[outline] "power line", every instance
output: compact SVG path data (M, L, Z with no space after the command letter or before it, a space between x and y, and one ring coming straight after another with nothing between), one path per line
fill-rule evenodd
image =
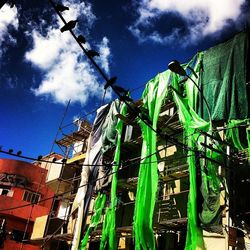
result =
M131 159L125 161L120 164L120 168L116 171L114 171L104 176L91 181L93 183L94 183L99 180L107 178L107 177L112 175L129 167L135 165L139 163L144 165L149 164L154 162L144 162L146 163L140 162L152 156L153 155L158 153L168 148L169 147L168 145L158 150L151 154L146 156L143 158L138 157ZM28 204L20 206L13 207L11 208L1 209L0 212L12 210L25 207L35 205L33 204L38 204L44 201L58 197L59 197L71 192L72 191L67 191L62 193L43 199L38 202L35 202ZM82 185L77 188L80 188L89 185L90 182L86 182L88 183ZM206 157L203 155L202 155L198 158L202 158L204 157L208 159L210 161L214 159L211 159ZM215 163L219 165L223 165L221 163L217 162ZM189 157L193 156L195 155L187 155L186 157ZM92 166L98 166L96 165L89 165ZM226 167L227 168L230 170L232 170L230 168ZM184 155L182 158L186 158L185 157ZM100 166L105 166L104 164ZM113 164L111 165L115 165L117 164ZM165 161L167 160L162 160Z
M66 106L64 111L63 116L59 125L59 127L55 136L55 138L51 146L50 153L51 154L55 145L57 137L59 133L60 128L61 130L61 126L63 123L65 118L68 111L68 110L71 100L69 100ZM28 219L27 219L25 228L22 240L26 240L25 239L27 232L28 228L31 218L34 207L34 205L32 205L29 215ZM43 177L45 177L45 172L43 172L36 190L35 195L37 195L38 194L40 189L42 185L43 179L44 181ZM22 241L22 242L20 248L20 250L24 249L23 248L23 246L24 242ZM47 170L48 161L47 163L46 161L45 168Z
M32 160L37 162L41 162L50 163L57 164L61 165L65 163L62 162L52 161L42 159L36 158L31 157L27 156L19 155L14 153L8 152L10 151L5 151L1 149L0 148L0 153L1 153L13 156L19 158L23 159Z
M186 145L176 140L171 136L167 135L163 135L160 130L154 129L148 117L143 117L139 108L135 108L131 106L128 100L128 97L122 95L119 89L125 90L121 87L120 86L118 90L118 86L113 86L116 80L115 77L109 79L103 71L98 65L93 58L84 47L72 30L75 27L70 27L66 30L68 30L80 47L84 53L92 63L97 70L104 79L106 82L107 87L106 88L110 86L117 95L123 101L136 117L139 117L143 123L147 126L154 132L164 138L168 140L172 140L173 143L185 149L192 150L191 148L190 148ZM69 27L69 23L72 22L71 20L68 24L60 12L57 8L57 7L52 0L49 0L52 6L55 10L57 14L63 22L65 26L68 25ZM112 85L111 83L112 80Z
M125 169L133 165L135 165L148 158L155 154L159 153L159 152L164 150L169 146L165 146L167 147L162 148L151 154L141 159L136 158L127 160L121 164L120 163L120 168L116 171L114 171L104 176L91 181L93 183L99 180L107 178L107 177ZM62 196L66 194L72 192L70 191L65 191L65 192L55 195L49 197L41 200L37 202L32 202L32 203L14 207L11 208L1 209L0 212L12 210L25 207L30 206L41 203L41 202L52 199L57 197ZM86 186L91 182L89 182L87 183L82 185L77 188L80 188ZM150 164L150 162L148 162L144 164ZM115 165L117 164L113 164L111 165ZM103 166L105 165L100 165ZM92 164L91 166L93 166Z
M61 165L67 163L65 158L64 158L60 160L64 162L52 161L41 159L40 159L33 157L21 155L17 153L10 152L2 149L0 149L0 153L1 153L13 156L19 158L36 161L37 162L41 162L57 164ZM222 128L214 129L214 131L228 130L237 128L249 126L246 124L241 124L239 125L227 128ZM196 131L190 135L184 137L186 140L189 136L190 137L196 133L200 132L202 134L207 135L207 133L200 131ZM81 166L93 166L93 165L85 164L81 164ZM219 138L214 138L214 140L221 141ZM104 166L102 165L94 165L96 166ZM228 142L223 141L224 144ZM1 147L3 147L2 145Z
M83 119L97 112L97 110L101 107L97 107L99 108L94 109L91 111L83 115L79 115L81 116L78 118ZM130 93L137 91L137 90L142 88L146 86L145 85L148 83L146 83L139 85L139 86L129 90ZM63 128L61 129L68 127L72 125L74 123L70 122L72 123L68 123L60 128ZM112 102L111 100L109 103Z

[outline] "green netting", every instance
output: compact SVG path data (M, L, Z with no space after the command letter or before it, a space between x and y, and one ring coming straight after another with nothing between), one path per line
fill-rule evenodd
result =
M168 84L172 79L172 85L176 91L173 91L173 97L178 109L179 118L184 128L185 137L189 147L188 158L190 185L188 208L188 224L185 250L205 249L201 227L206 228L219 222L219 207L220 180L216 173L218 165L208 160L201 159L194 152L202 151L201 142L209 144L201 134L200 131L212 133L212 123L205 120L209 120L207 108L198 90L190 79L185 83L184 89L179 85L180 77L167 71L158 75L148 83L143 94L144 107L149 113L149 117L153 124L153 128L156 129L161 105L168 93ZM246 89L246 61L248 41L247 33L241 33L228 42L215 47L203 53L199 53L188 63L201 76L199 82L212 114L213 121L221 120L228 121L228 126L227 139L232 141L236 148L240 149L244 148L240 139L238 130L233 128L248 116L248 109ZM136 249L155 249L155 241L153 232L152 223L158 183L158 167L156 155L156 134L146 125L139 120L142 132L143 142L141 156L142 161L140 166L134 215L134 223L135 245ZM112 181L111 196L111 205L106 209L100 249L104 250L108 240L110 249L117 249L115 230L115 218L117 177L115 174ZM201 168L201 191L203 198L202 210L199 215L200 220L198 224L197 197L197 167ZM117 124L118 139L114 162L118 163L120 159L120 148L122 125L122 120ZM217 161L221 160L221 154L206 149L206 156ZM249 153L250 153L250 132L247 127L246 133ZM224 150L218 145L212 146L220 151ZM190 71L193 80L198 81ZM113 171L117 171L117 166L113 166ZM231 119L239 119L235 121Z
M106 200L106 195L104 194L100 194L100 192L99 192L95 202L94 209L94 213L92 217L91 218L91 222L79 247L80 250L85 250L87 245L90 234L97 226L100 223L103 210Z
M221 224L221 220L220 197L220 187L221 181L218 175L218 164L211 161L203 159L201 163L201 176L202 174L201 183L201 191L203 198L202 210L199 215L201 225L203 229L211 230L215 226ZM207 149L206 152L206 157L218 162L222 162L223 155L213 150ZM214 150L218 150L223 152L223 150L219 144L215 144L215 142L210 142L208 137L206 143L207 144L212 143ZM201 147L198 148L201 150Z
M240 138L239 133L239 129L243 124L243 126L248 124L249 126L250 122L250 119L246 119L242 120L232 120L228 121L227 125L226 136L227 141L232 142L235 148L239 149L237 150L242 150L247 147L242 141ZM246 131L246 135L248 142L248 149L249 147L249 131L247 127Z
M250 162L250 128L248 127L247 126L246 131L248 146L248 162ZM249 126L249 123L248 124Z
M141 156L142 161L140 166L138 180L136 198L134 216L135 247L137 250L141 249L155 249L155 242L152 225L153 215L157 190L158 180L158 169L157 158L155 154L156 150L156 133L139 119L139 123L141 127L143 140ZM157 130L157 125L160 109L163 102L168 93L167 85L170 79L170 72L165 72L157 75L155 78L148 82L143 93L144 108L148 110L149 114L148 115L152 123L153 128Z
M249 40L249 32L243 32L233 37L235 38L211 48L204 52L203 67L201 74L200 86L203 90L204 96L208 101L212 115L213 121L218 121L222 120L226 121L234 119L244 119L248 118L249 108L246 88L247 76L247 64ZM207 111L205 105L199 107L199 113L204 119L208 120Z
M119 167L120 159L120 150L122 133L123 125L123 120L119 119L116 127L117 135L117 144L115 152L113 170L112 182L111 189L111 202L110 206L107 207L103 224L102 236L100 246L100 250L104 250L108 240L109 248L111 250L117 249L116 228L116 214L117 198L116 194L117 188L117 171ZM127 111L127 107L124 103L121 109L121 115L125 115Z
M201 190L204 200L200 217L201 222L205 225L210 225L219 214L219 205L220 181L217 175L217 166L209 162L200 159L194 151L198 152L202 149L201 142L204 142L204 138L199 131L210 132L212 125L211 123L207 122L200 117L195 110L197 102L197 97L194 93L198 94L198 89L195 91L193 82L189 80L185 85L186 96L183 97L174 92L174 100L178 109L179 118L184 128L185 137L188 138L187 143L190 149L188 153L189 157L188 158L190 185L188 205L188 223L186 244L185 248L186 250L200 249L205 249L205 247L202 235L202 231L198 222L197 199L197 191L199 187L197 185L197 168L201 166L202 176ZM191 61L194 71L198 73L201 68L201 65L203 54L199 52ZM179 82L181 77L173 75L173 85L175 89L180 90ZM221 156L208 151L207 156L214 158L220 157ZM192 74L193 80L196 80ZM187 67L187 64L182 66Z
M199 140L200 131L208 131L211 125L198 116L194 109L193 95L191 91L187 91L188 89L192 87L193 83L189 81L185 86L186 87L186 92L189 93L186 97L182 97L174 92L173 94L174 100L177 106L180 121L183 125L186 138L188 138L187 143L190 149L197 149L197 140ZM190 184L188 206L188 223L186 243L185 250L191 250L199 248L201 249L205 249L204 242L202 236L202 232L198 225L197 219L197 186L196 169L197 161L196 156L193 151L188 152L188 159ZM173 74L173 81L172 83L175 89L179 90L180 88L179 83L180 79L178 75ZM198 60L194 68L196 72L199 67L200 61ZM199 59L201 58L202 54L201 54Z
M117 135L116 134L116 127L118 119L116 115L119 111L120 106L120 102L117 98L116 100L112 102L108 113L105 119L105 121L103 125L102 126L102 150L101 148L102 153L105 153L109 149L116 144Z

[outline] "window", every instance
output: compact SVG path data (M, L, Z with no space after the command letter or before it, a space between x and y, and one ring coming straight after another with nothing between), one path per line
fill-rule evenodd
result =
M27 191L25 191L23 196L23 200L28 202L35 203L39 202L41 195L33 192Z
M22 231L17 230L13 230L11 235L11 239L17 242L23 242L21 241L29 239L29 235L26 233L24 238L24 232Z
M13 197L13 195L14 191L6 187L2 188L0 188L0 195L6 196Z

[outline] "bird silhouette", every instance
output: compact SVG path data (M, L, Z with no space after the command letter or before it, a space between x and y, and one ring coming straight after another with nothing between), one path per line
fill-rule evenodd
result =
M122 96L121 100L124 101L129 102L133 102L133 99L131 98L127 95L122 95L121 98Z
M62 32L63 32L73 29L78 21L76 20L72 20L70 21L63 26L60 30Z
M60 11L58 12L62 12L68 10L70 9L66 6L59 4L56 5L56 10Z
M125 96L128 92L128 90L126 90L123 88L117 85L116 85L114 86L113 87L114 91L120 93L118 94L122 94L122 92Z
M80 43L81 43L85 44L86 42L86 40L84 36L80 35L77 37L77 41Z
M88 50L87 53L88 56L94 58L92 57L99 56L100 56L100 54L94 50Z
M38 160L42 160L43 156L41 155L40 154L37 158Z
M10 8L13 8L15 5L14 1L11 1L9 2Z
M104 89L107 89L108 87L113 85L113 83L114 85L117 79L117 77L113 77L109 79L106 83L104 87Z

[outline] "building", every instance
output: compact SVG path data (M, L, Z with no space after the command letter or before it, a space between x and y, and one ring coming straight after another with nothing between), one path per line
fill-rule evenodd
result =
M47 179L48 185L53 185L64 208L64 217L59 213L48 218L37 218L32 236L33 240L45 248L53 249L64 241L64 249L82 249L105 249L109 244L112 249L140 249L183 249L187 246L192 246L198 249L249 249L250 223L250 206L248 191L250 187L249 154L250 143L249 86L250 77L249 70L249 31L238 34L230 40L196 55L186 66L189 76L175 60L172 69L176 74L167 71L159 74L148 83L141 100L130 103L127 112L118 100L99 108L91 131L80 127L74 132L58 140L58 144L64 147L67 160L58 173ZM69 145L85 145L88 137L88 148L82 146L76 155L69 156ZM195 80L197 74L201 80L197 88ZM78 182L81 171L81 183ZM43 229L38 232L36 228Z
M86 120L77 120L73 125L75 131L69 134L65 134L56 142L63 154L66 160L62 162L61 158L55 160L54 155L46 159L52 162L47 164L48 173L46 179L46 185L52 189L55 194L49 214L36 218L35 224L31 238L32 242L41 248L48 249L69 249L70 241L72 240L74 229L74 218L71 217L71 208L81 180L81 165L85 159L87 147L87 140L91 131L91 126Z
M27 162L9 159L0 159L0 217L2 226L1 233L1 249L26 249L35 250L40 248L30 242L30 238L33 228L33 224L37 217L47 215L50 211L52 203L52 199L45 200L49 197L53 197L54 193L45 183L47 173L46 169ZM16 209L8 209L12 207ZM34 203L34 206L29 204Z

